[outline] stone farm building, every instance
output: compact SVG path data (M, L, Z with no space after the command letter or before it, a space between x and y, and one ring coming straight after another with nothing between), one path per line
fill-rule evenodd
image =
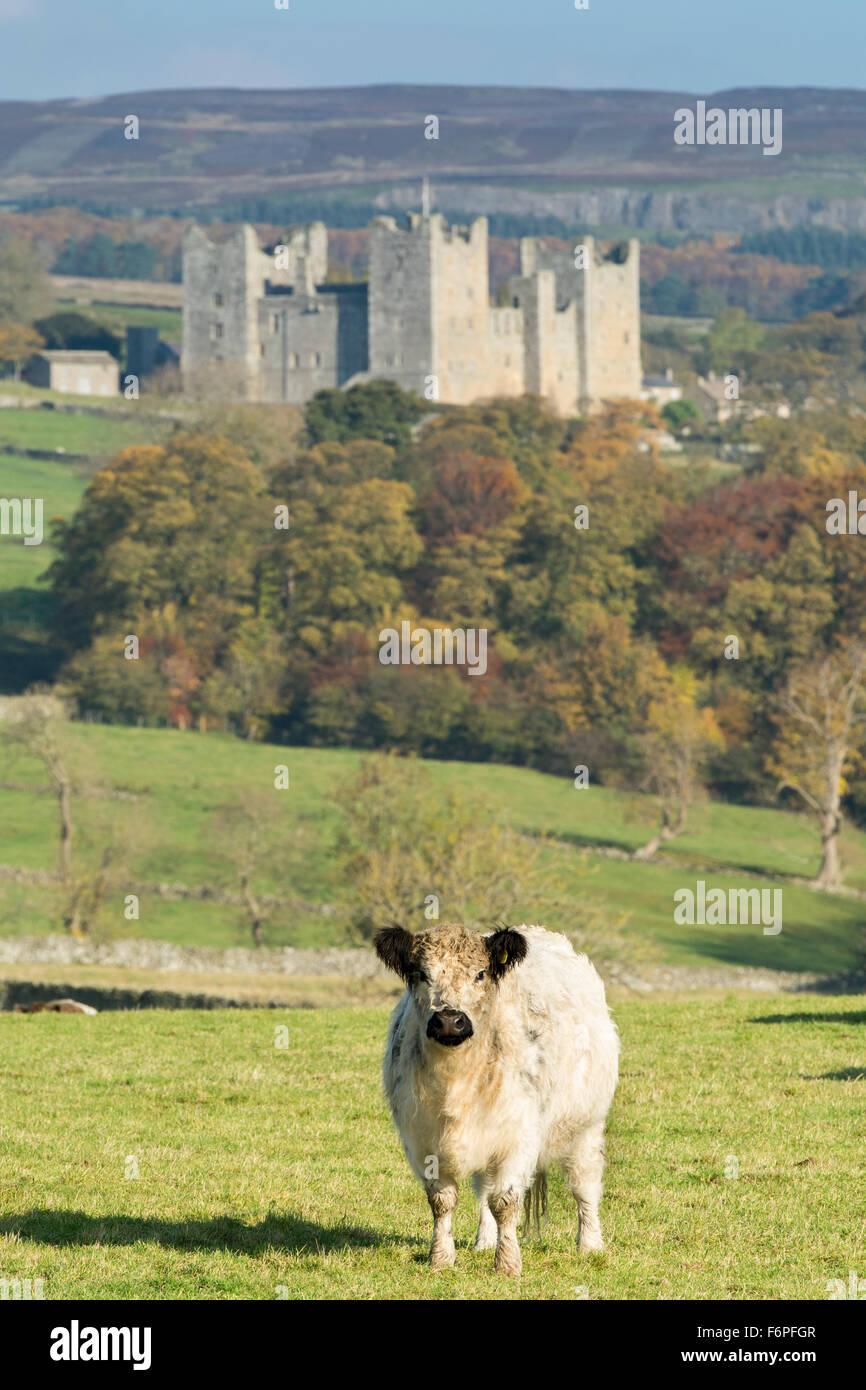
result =
M184 311L182 365L185 377L205 371L229 372L248 401L304 403L318 390L384 378L442 403L463 404L494 396L518 396L528 392L545 396L560 414L593 411L606 399L641 397L638 241L605 246L585 237L582 252L551 250L535 237L520 241L520 273L508 282L506 305L494 308L490 301L486 218L478 218L468 227L447 225L442 215L409 214L401 226L392 217L377 217L370 226L369 283L327 284L327 229L322 222L293 230L276 253L262 251L255 229L246 224L220 245L211 241L200 226L189 229L183 247Z
M119 364L111 354L102 350L44 350L35 354L28 365L27 378L32 385L66 393L82 395L115 396L119 394Z

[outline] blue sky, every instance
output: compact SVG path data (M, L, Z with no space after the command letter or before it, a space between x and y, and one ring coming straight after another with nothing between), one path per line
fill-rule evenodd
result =
M276 11L273 0L0 0L0 99L82 96L168 87L313 87L394 82L540 86L646 88L704 93L728 87L753 85L863 87L866 44L866 5L863 0L591 0L588 11L575 11L574 0L290 0L289 11Z

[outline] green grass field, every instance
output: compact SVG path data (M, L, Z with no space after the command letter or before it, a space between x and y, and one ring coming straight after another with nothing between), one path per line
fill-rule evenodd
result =
M410 1174L380 1092L379 1066L387 1010L105 1013L96 1017L0 1015L4 1111L0 1134L3 1180L0 1202L0 1278L44 1279L45 1299L372 1299L573 1299L825 1299L828 1280L866 1272L866 1217L861 1199L866 1170L862 1138L866 998L724 997L625 1003L615 1009L623 1044L622 1078L611 1114L603 1221L608 1250L587 1260L575 1255L576 1209L559 1176L552 1183L549 1223L540 1243L524 1242L524 1276L516 1282L494 1276L491 1253L473 1253L474 1212L468 1183L456 1213L457 1268L434 1276L425 1266L430 1224L426 1200ZM275 1048L276 1028L288 1026L288 1047Z
M817 837L810 822L782 811L710 803L696 811L691 830L667 848L675 863L647 864L605 857L588 849L592 843L634 849L652 831L653 803L603 788L574 789L571 780L498 765L430 763L430 773L441 788L457 788L525 834L553 836L544 853L555 858L573 887L574 918L553 925L579 930L584 903L598 906L613 920L625 913L624 943L660 962L697 966L720 962L778 969L829 971L855 969L862 956L864 904L855 898L828 896L790 882L760 878L760 870L798 878L817 869ZM257 888L301 901L288 926L272 934L268 944L321 945L344 942L348 886L341 881L335 855L340 791L357 770L361 755L351 750L295 749L246 743L226 735L79 724L69 729L69 763L88 782L135 793L137 802L78 799L76 814L81 832L96 837L107 818L117 824L126 819L134 829L129 876L137 882L178 882L201 886L224 882L225 859L214 847L214 816L247 788L272 789L275 764L289 765L290 789L271 793L288 832L286 853L260 873ZM0 788L0 837L3 862L35 870L53 868L56 856L56 811L51 798L28 791L27 782L44 780L36 766L22 762L0 772L0 781L20 783L21 789ZM673 893L700 877L716 887L780 886L783 893L783 930L766 937L758 927L688 926L673 922ZM116 932L217 948L247 943L240 911L208 901L176 901L144 896L139 921L126 923L118 902ZM0 921L4 935L56 930L48 891L0 880ZM866 835L848 829L843 845L849 883L864 886ZM338 910L326 917L319 909L329 903ZM532 902L522 912L532 919Z
M168 421L162 429L148 421L144 423L133 414L121 414L113 419L84 414L77 415L57 410L26 409L0 409L0 443L35 449L64 449L69 453L90 455L102 458L130 445L150 442L156 434L165 432L169 427ZM25 459L19 462L12 456L8 456L8 469L18 465L13 476L19 488L26 477L21 476L23 469L29 469L34 460Z
M75 310L103 324L123 339L127 325L156 326L162 339L168 342L179 342L182 337L182 309L169 307L152 307L134 304L109 304L94 300L90 303L74 306ZM72 305L64 304L63 309L72 309Z

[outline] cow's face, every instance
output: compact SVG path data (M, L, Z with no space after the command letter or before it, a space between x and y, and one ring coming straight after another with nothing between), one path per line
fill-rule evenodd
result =
M460 926L444 925L430 931L414 935L399 927L386 928L375 933L374 944L380 959L406 982L422 1020L427 1038L442 1047L456 1048L467 1042L484 1023L499 983L506 973L524 959L527 951L526 939L519 933L510 929L501 929L486 937Z

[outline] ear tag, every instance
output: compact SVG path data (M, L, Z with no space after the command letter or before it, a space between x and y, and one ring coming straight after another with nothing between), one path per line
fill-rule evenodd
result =
M508 957L508 952L504 949L502 953L499 958L499 964L503 965L507 963Z

